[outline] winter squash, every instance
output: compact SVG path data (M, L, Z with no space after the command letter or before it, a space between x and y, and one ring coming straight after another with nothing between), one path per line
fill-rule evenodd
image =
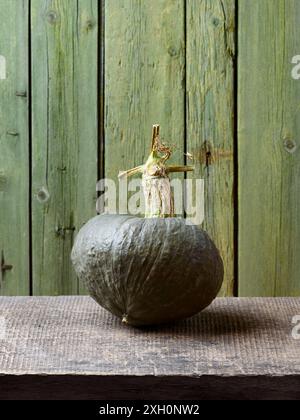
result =
M136 326L160 324L177 320L194 315L209 305L219 292L223 279L223 263L217 248L207 234L197 226L186 223L185 219L174 217L173 201L168 173L194 170L191 166L167 166L166 162L170 156L170 150L159 141L159 126L155 125L153 129L151 154L145 164L131 170L120 173L121 177L142 173L146 207L145 218L140 218L128 215L99 215L89 221L78 233L72 252L72 261L78 276L83 281L92 297L103 307L121 319L123 323Z

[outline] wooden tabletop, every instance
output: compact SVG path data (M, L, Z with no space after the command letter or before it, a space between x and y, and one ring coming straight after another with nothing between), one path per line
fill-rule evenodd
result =
M98 306L91 298L83 296L68 297L0 297L0 398L14 398L16 394L21 398L120 398L140 398L144 399L177 398L253 398L253 391L260 398L300 398L300 343L293 319L300 314L300 298L219 298L204 312L194 317L172 325L139 329L125 326L115 317Z

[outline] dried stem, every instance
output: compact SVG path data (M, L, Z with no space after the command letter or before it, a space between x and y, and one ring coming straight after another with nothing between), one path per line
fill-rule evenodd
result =
M152 132L152 137L151 152L155 151L154 150L156 140L159 136L159 133L160 127L157 123L156 125L153 125Z
M144 164L124 172L120 172L119 178L126 176L132 176L138 173L143 173L143 186L146 206L145 217L152 218L157 217L161 218L174 217L174 202L168 173L194 171L194 166L187 166L175 165L167 166L166 161L171 157L172 149L168 146L161 142L159 134L160 130L160 126L157 123L152 129L151 153L146 163Z
M126 171L119 172L119 176L118 174L119 179L125 177L133 176L134 175L138 173L142 173L143 171L143 165L136 167Z

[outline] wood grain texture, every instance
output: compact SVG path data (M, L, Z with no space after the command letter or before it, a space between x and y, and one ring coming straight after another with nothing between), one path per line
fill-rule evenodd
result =
M12 269L2 271L0 266L0 294L5 295L17 294L22 295L28 295L30 286L29 276L29 144L28 103L28 0L0 0L0 13L1 17L0 34L0 55L5 58L6 66L6 78L0 79L0 95L1 99L0 114L0 265L11 265Z
M0 342L0 399L156 399L160 400L167 399L300 399L300 365L299 342L292 337L292 318L299 313L300 298L243 298L219 298L206 311L187 320L161 327L133 328L126 326L118 319L97 305L90 297L18 297L14 298L0 297L0 315L5 318L6 330Z
M186 320L160 327L136 328L125 326L119 319L103 309L89 297L76 296L70 297L0 297L0 313L6 324L6 333L1 341L0 362L0 375L26 375L31 374L42 375L143 376L165 377L180 376L201 378L207 376L223 377L242 376L287 377L300 375L300 364L299 341L293 338L291 330L300 331L292 321L293 317L299 314L300 298L217 298L210 307L200 314Z
M181 164L184 160L184 92L185 66L184 3L180 0L157 0L151 1L131 0L105 1L105 177L116 180L119 171L129 169L145 162L150 152L152 124L160 123L162 140L176 147L172 161Z
M300 124L299 111L300 83L292 78L292 57L300 52L300 3L296 0L257 0L251 2L251 11L249 11L249 2L242 0L239 4L239 120L238 138L239 144L239 213L240 217L239 252L239 294L245 296L259 295L264 296L300 295L300 221L299 217L300 201L300 152L299 148Z
M225 281L220 295L232 295L234 290L234 199L233 195L234 183L234 71L235 49L235 0L220 1L212 0L187 0L187 42L186 46L187 64L187 149L194 157L196 165L196 170L192 177L205 179L205 216L204 227L209 233L220 250L225 265Z
M95 195L97 176L97 60L98 4L97 0L32 0L31 16L32 24L32 154L32 228L33 260L33 294L78 294L78 284L70 262L70 253L74 234L95 212Z

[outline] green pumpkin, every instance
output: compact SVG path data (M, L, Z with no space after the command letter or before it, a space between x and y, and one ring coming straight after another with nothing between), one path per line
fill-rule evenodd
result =
M146 219L127 215L105 215L97 216L91 220L80 230L74 245L71 258L78 277L82 280L91 295L101 306L120 318L124 323L136 326L166 323L189 317L199 312L209 305L217 295L221 287L224 275L223 262L217 249L207 234L197 226L186 223L186 219L174 218L174 205L170 186L169 173L193 170L191 166L167 166L166 161L170 156L170 150L159 141L159 126L155 125L153 129L151 154L145 164L121 174L121 176L142 173L146 208Z
M218 251L206 233L196 226L186 224L184 219L176 218L152 218L144 219L130 216L114 215L101 215L90 220L81 230L77 237L72 253L72 259L76 272L87 288L90 294L101 306L131 325L149 325L169 322L194 315L209 305L219 292L223 278L223 265Z

